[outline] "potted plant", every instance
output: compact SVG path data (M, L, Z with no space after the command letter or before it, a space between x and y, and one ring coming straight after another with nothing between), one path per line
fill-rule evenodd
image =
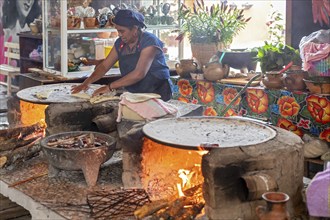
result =
M256 53L257 51L256 60L260 62L260 66L263 73L271 71L278 71L282 70L282 69L291 62L293 63L291 65L301 66L302 60L301 60L299 51L288 45L286 45L282 43L269 43L266 41L264 45L260 47L255 48Z
M282 73L290 67L294 65L297 66L301 66L301 60L300 56L299 51L290 46L286 45L282 43L269 43L266 41L264 45L260 47L256 48L257 53L256 60L260 62L261 71L265 74L263 81L266 87L271 88L282 88L283 86Z
M252 18L244 18L244 9L240 10L235 7L234 8L224 4L214 4L210 7L205 6L203 0L196 0L193 4L193 9L189 8L184 4L181 5L179 9L178 18L181 23L180 33L177 39L182 40L184 35L187 35L191 43L193 56L203 64L207 63L210 58L220 49L228 48L232 42L234 37L238 34L240 30L244 29L247 23ZM200 56L207 52L211 52L206 55L206 60ZM202 47L208 44L208 48Z

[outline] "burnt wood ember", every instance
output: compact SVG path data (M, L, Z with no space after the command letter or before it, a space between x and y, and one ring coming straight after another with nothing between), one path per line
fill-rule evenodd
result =
M87 195L87 202L91 209L92 217L95 219L123 219L129 217L134 217L133 212L138 208L145 204L150 202L149 196L147 194L144 189L116 189L109 191L95 191Z
M47 144L48 147L60 148L64 148L68 149L73 148L90 148L104 146L109 146L109 143L108 143L100 138L96 137L95 137L93 133L89 133L91 134L76 135L78 136L69 137L65 137L50 139Z

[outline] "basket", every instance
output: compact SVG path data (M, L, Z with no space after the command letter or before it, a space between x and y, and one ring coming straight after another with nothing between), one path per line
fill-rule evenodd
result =
M201 67L209 62L211 57L217 54L217 50L218 52L216 44L212 43L193 43L191 44L192 54L194 58L196 58L200 65Z
M325 59L323 59L318 61L312 62L311 68L309 70L309 74L313 76L330 76L330 56L329 56Z

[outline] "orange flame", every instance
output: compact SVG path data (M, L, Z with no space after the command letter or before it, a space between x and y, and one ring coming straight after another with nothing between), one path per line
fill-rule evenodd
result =
M22 124L28 126L28 125L32 125L37 123L40 122L43 124L45 124L45 109L49 106L47 105L41 104L37 104L20 100L21 121Z

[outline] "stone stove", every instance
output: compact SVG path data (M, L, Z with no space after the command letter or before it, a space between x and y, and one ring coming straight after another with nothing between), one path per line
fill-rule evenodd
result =
M303 185L303 143L299 137L284 129L273 127L277 134L274 138L263 143L235 147L210 149L204 155L190 149L186 150L168 146L162 143L145 138L142 131L143 123L125 121L120 124L121 145L123 149L123 172L122 179L125 187L142 187L146 189L155 201L176 193L175 185L179 180L177 174L178 168L191 169L199 163L203 180L203 196L205 200L205 211L208 219L256 219L255 208L259 205L263 205L261 198L262 193L268 191L281 191L291 196L288 205L291 216L298 216L303 209L301 193ZM201 179L197 178L197 184Z
M196 149L192 150L179 149L159 142L146 139L142 129L144 122L130 121L124 120L116 125L114 121L117 115L117 102L108 102L92 105L86 101L77 103L55 103L48 105L45 111L45 120L47 124L47 133L52 134L66 131L85 130L97 130L98 125L92 120L101 115L110 115L109 123L113 125L108 132L118 132L120 138L117 144L123 150L123 168L122 179L124 187L145 188L155 200L164 197L175 194L177 189L174 184L180 181L177 175L178 169L195 169L196 173L200 172L199 177L195 177L197 185L202 179L203 185L203 196L205 200L205 209L208 219L255 219L255 207L262 204L261 193L268 190L280 191L289 195L290 199L288 203L291 216L297 215L302 205L301 190L303 186L303 143L299 137L288 131L274 127L277 133L275 138L264 143L233 147L208 149L205 155ZM265 177L269 184L256 180ZM200 110L197 115L201 114Z

